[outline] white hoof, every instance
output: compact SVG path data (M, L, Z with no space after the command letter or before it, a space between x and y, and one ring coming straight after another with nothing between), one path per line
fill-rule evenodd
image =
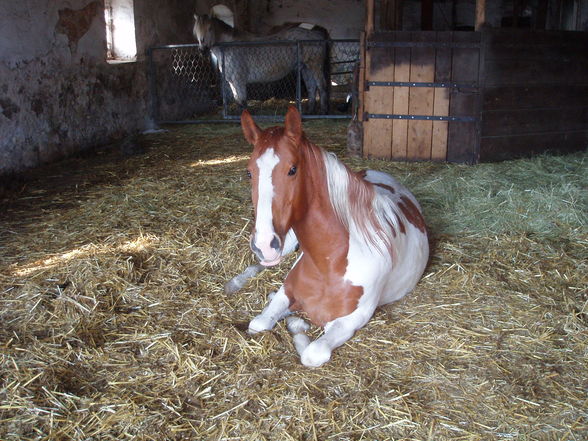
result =
M287 324L287 328L289 332L295 335L298 334L304 333L308 331L310 327L307 322L302 319L298 317L291 316L286 319Z
M302 354L301 359L302 364L308 367L319 367L330 360L332 350L323 342L317 340L309 344Z
M303 333L298 333L300 334L294 334L293 338L293 342L295 347L298 354L302 355L310 343L310 339L307 335Z
M271 330L273 326L271 322L264 317L258 314L249 324L248 329L248 333L253 335L261 332Z

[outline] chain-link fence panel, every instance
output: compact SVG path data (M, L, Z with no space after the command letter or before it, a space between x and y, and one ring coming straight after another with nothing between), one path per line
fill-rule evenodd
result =
M149 65L152 117L156 122L228 119L238 119L244 107L254 115L269 118L281 118L290 104L297 105L304 116L344 117L350 113L349 100L353 83L353 67L359 57L359 42L352 40L315 41L275 41L235 42L221 44L206 52L200 51L197 45L177 45L152 48L149 52Z
M358 75L360 50L359 41L355 40L334 40L330 42L330 81L331 87L330 92L331 114L351 114L357 105L358 93Z
M192 120L197 119L209 113L214 113L219 105L219 75L208 54L203 52L195 45L178 45L153 48L149 52L149 67L151 110L152 116L155 121L165 121Z

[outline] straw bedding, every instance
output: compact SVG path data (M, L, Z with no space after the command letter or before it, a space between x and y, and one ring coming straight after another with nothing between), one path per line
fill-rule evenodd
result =
M549 156L472 167L441 164L400 164L344 158L353 167L387 170L411 187L423 206L432 236L432 259L423 279L411 296L377 311L371 322L335 353L331 362L316 371L302 367L283 322L273 331L251 338L246 332L247 322L264 307L268 293L278 288L288 265L261 274L236 295L224 295L223 284L253 260L247 245L252 213L244 167L249 150L237 126L203 125L178 127L140 139L148 153L127 158L114 148L46 167L3 193L0 229L0 440L199 440L580 440L588 438L587 168L586 153L562 157ZM344 156L345 123L309 122L304 125L312 141Z

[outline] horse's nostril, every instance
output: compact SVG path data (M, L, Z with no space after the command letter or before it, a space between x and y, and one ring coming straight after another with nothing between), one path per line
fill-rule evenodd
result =
M255 244L255 238L253 235L250 242L250 246L252 250L256 255L260 256L262 255L261 251Z
M270 244L271 248L278 250L281 248L281 242L278 236L276 235L275 234Z

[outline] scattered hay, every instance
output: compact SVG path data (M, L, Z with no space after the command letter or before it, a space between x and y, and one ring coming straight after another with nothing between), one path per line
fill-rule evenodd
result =
M127 159L112 150L39 169L23 188L4 197L0 230L0 438L6 440L71 439L357 440L361 439L476 440L580 440L588 437L588 343L586 153L469 167L439 164L404 164L348 159L352 167L388 170L414 189L425 210L433 238L432 260L423 280L411 296L377 311L375 317L320 370L301 367L285 325L253 338L246 334L247 322L265 305L267 293L278 288L287 268L264 273L236 295L223 295L223 284L252 260L247 246L251 209L244 169L249 149L235 125L173 127L170 132L147 137L148 154ZM342 153L346 144L345 122L307 122L308 136L323 147Z

